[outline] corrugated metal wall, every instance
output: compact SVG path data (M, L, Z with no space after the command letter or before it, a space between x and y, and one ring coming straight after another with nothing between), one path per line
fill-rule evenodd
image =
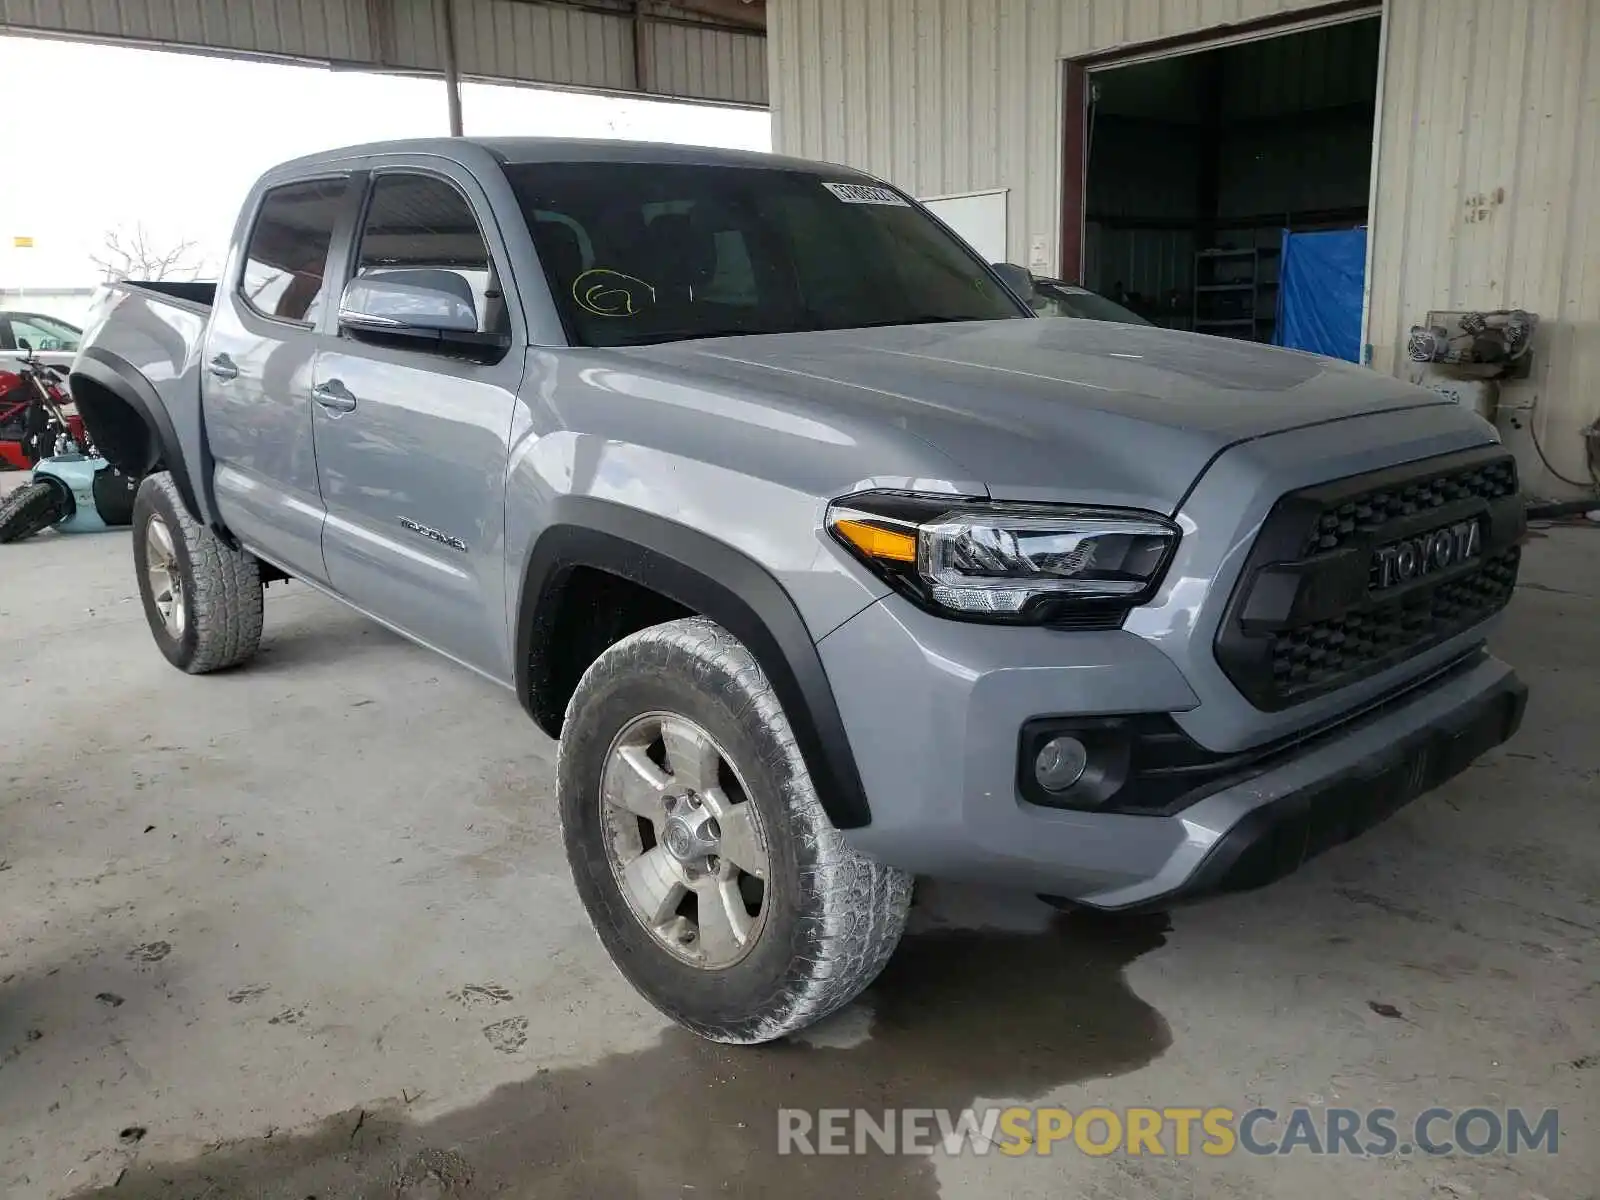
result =
M723 30L703 30L675 24L648 24L643 28L648 54L647 80L650 91L677 96L721 96L758 104L767 104L767 47L765 39Z
M456 0L456 38L461 70L465 76L758 105L767 103L766 40L759 32L735 32L705 23L667 5L646 3L640 24L644 78L636 78L632 6L622 0L586 0L583 8L518 0ZM131 39L179 48L205 48L255 55L425 71L438 71L442 7L433 0L0 0L0 31L7 27L113 40Z
M1314 5L1317 0L780 0L769 6L774 147L783 152L850 163L889 179L916 195L933 195L1009 186L1013 200L1009 235L1012 259L1028 262L1031 238L1045 237L1050 259L1056 259L1059 230L1061 60Z
M536 79L559 84L621 89L628 87L633 77L632 23L625 14L610 15L567 8L492 0L458 0L456 42L463 74L510 79ZM394 12L394 59L438 67L440 17L434 0L389 0Z
M1090 160L1084 252L1084 283L1103 292L1124 288L1147 316L1159 297L1166 324L1193 310L1195 231L1206 207L1201 195L1204 103L1213 70L1220 90L1215 238L1220 245L1276 245L1283 224L1338 222L1331 210L1366 210L1379 42L1379 21L1368 19L1330 26L1297 36L1276 37L1098 71L1091 74Z
M1292 117L1283 123L1224 132L1220 153L1218 210L1223 219L1333 209L1363 209L1368 205L1373 121L1371 110L1321 118L1316 123L1298 127Z
M1224 118L1279 117L1287 113L1312 111L1372 101L1375 81L1371 64L1376 61L1380 36L1377 21L1355 21L1324 28L1311 38L1267 38L1232 47L1226 52L1228 61L1223 86Z
M1502 433L1523 463L1524 480L1546 495L1565 490L1540 465L1529 436L1535 432L1555 468L1575 481L1589 478L1579 429L1600 416L1600 4L1595 0L1391 0L1373 234L1369 334L1375 367L1403 372L1405 334L1430 309L1526 308L1542 316L1533 377L1503 392Z
M1151 319L1168 327L1188 328L1192 317L1191 289L1194 284L1196 236L1190 229L1128 229L1088 223L1086 229L1084 279L1087 286L1113 296L1123 291L1148 299L1142 307ZM1151 302L1159 302L1159 311L1151 312Z
M1388 37L1373 234L1369 333L1376 368L1404 373L1404 334L1431 309L1522 307L1541 313L1534 378L1506 388L1502 433L1519 454L1529 486L1547 494L1564 490L1538 464L1529 436L1535 431L1554 465L1572 480L1588 478L1579 429L1600 416L1600 41L1600 0L1387 0ZM1315 4L1293 0L781 0L770 7L774 140L778 150L858 165L923 196L1006 186L1011 195L1010 257L1028 262L1031 238L1043 237L1054 259L1059 232L1060 60ZM1163 273L1162 259L1126 247L1128 272Z
M224 47L252 53L341 60L362 60L372 53L366 0L75 0L0 0L0 25L64 32L110 39L124 38L194 46Z

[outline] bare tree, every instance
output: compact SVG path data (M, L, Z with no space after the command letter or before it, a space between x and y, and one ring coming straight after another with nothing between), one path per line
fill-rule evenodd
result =
M101 255L90 255L90 260L101 270L105 282L110 283L125 279L162 280L182 276L196 278L201 264L194 260L195 243L186 239L168 248L163 248L151 239L142 223L135 225L130 235L115 229L106 232Z

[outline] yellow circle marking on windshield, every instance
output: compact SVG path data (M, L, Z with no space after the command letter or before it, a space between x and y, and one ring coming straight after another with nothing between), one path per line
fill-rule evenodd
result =
M634 292L639 289L648 294L648 303L655 303L655 287L640 279L623 273L601 268L594 268L580 274L572 283L573 300L587 312L604 317L632 317L638 313Z

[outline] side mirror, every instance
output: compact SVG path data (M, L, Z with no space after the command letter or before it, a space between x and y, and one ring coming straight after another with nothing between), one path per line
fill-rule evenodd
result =
M1019 265L1010 263L994 263L992 269L1018 298L1025 302L1031 302L1035 295L1033 277L1027 269Z
M477 332L477 317L469 296L466 300L454 289L427 282L417 282L394 276L376 275L353 278L345 288L340 302L339 325L347 329L376 332L425 332L433 337L445 332Z
M17 347L25 353L31 353L33 348L30 342L27 338L17 338Z
M421 343L417 348L460 353L474 357L494 359L510 345L505 334L481 333L470 289L463 277L444 270L412 270L356 277L345 286L339 306L338 323L341 330L356 337L405 345Z

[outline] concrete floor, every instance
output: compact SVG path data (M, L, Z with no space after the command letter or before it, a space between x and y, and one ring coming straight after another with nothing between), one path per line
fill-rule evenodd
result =
M666 1026L615 975L585 923L568 881L550 800L553 748L506 695L299 588L272 588L262 657L242 672L194 680L171 670L148 641L122 533L0 547L0 710L6 726L0 781L0 1195L27 1200L105 1187L107 1197L407 1198L463 1196L1282 1197L1584 1198L1597 1195L1596 1095L1600 1095L1600 822L1596 821L1600 696L1600 529L1554 529L1530 545L1523 588L1495 645L1535 687L1519 738L1376 831L1269 890L1180 911L1166 921L1067 922L1029 898L925 888L912 934L886 975L858 1005L803 1042L745 1051L709 1046ZM1000 1099L1066 1105L1388 1106L1411 1115L1431 1105L1561 1108L1561 1154L1476 1159L1222 1158L777 1158L775 1107L958 1106Z

